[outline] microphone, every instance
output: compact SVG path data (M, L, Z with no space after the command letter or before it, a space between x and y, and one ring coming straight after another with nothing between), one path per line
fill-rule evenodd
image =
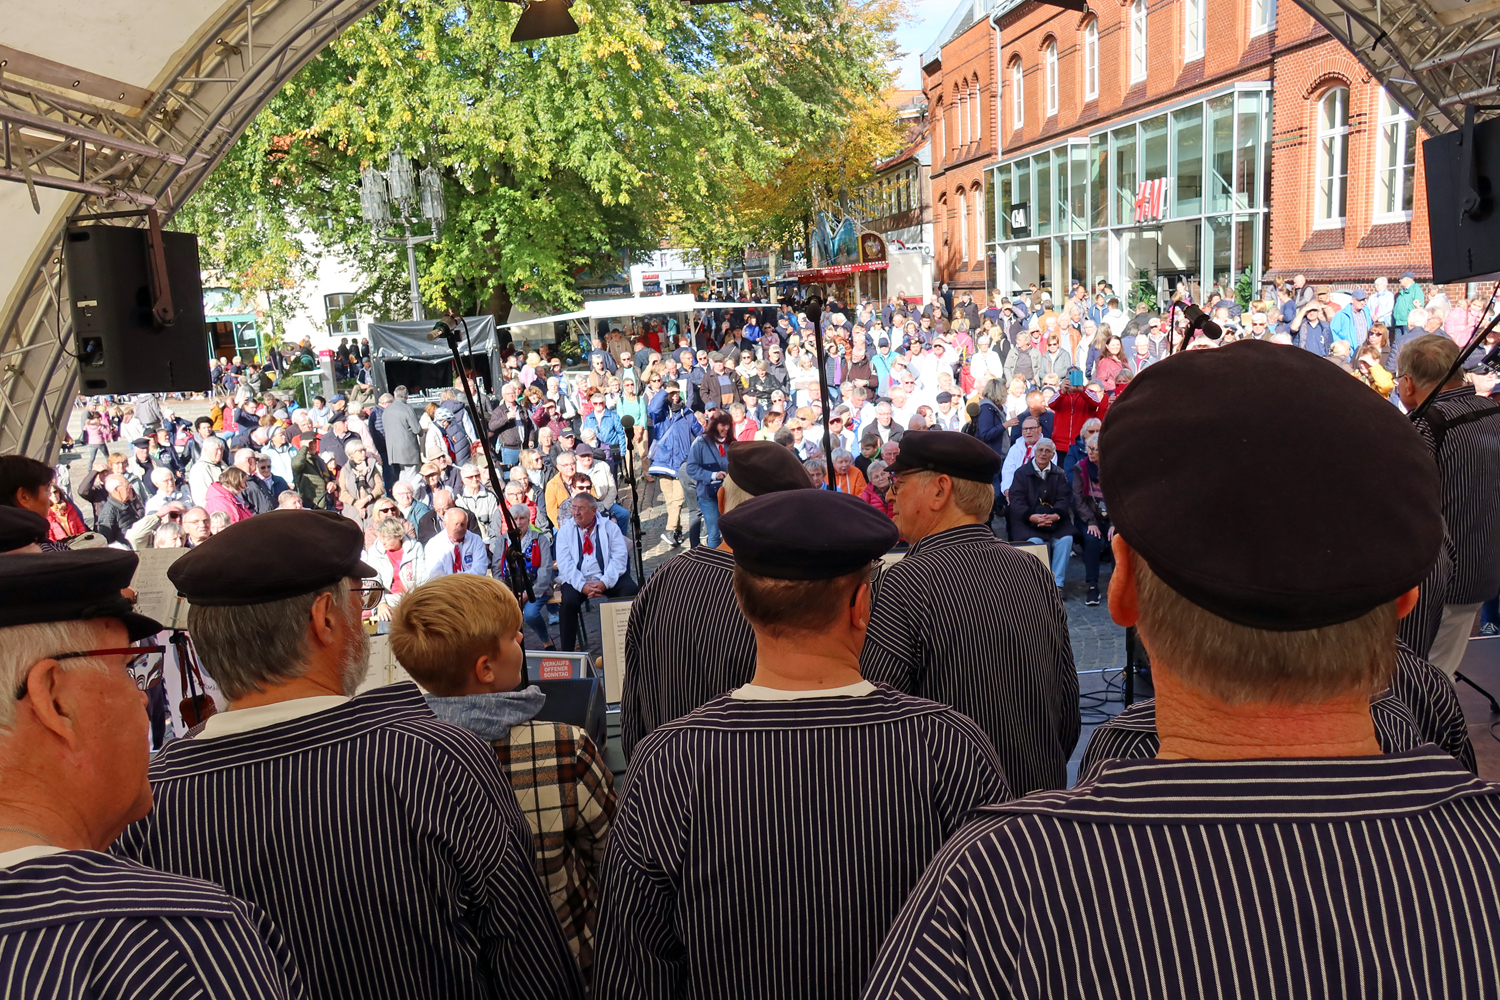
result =
M972 402L966 405L966 412L970 419L977 419L981 408L979 403L975 402Z
M1184 315L1190 325L1190 329L1201 333L1206 337L1213 340L1221 339L1223 332L1221 327L1210 319L1197 305L1188 305L1183 309Z
M428 333L426 337L427 341L432 342L440 339L451 338L454 334L451 326L440 320L435 325L431 332Z
M632 430L634 426L634 420L632 416L627 414L621 417L621 424L624 430L628 432Z

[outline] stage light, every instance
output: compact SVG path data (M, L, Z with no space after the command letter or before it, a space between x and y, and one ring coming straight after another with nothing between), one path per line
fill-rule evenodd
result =
M521 42L568 35L578 33L579 27L569 11L571 0L534 0L526 4L511 37L511 42Z

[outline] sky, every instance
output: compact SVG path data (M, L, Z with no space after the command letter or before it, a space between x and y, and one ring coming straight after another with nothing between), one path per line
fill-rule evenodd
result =
M905 53L895 66L900 71L895 85L903 89L921 89L920 57L922 52L935 41L938 33L957 4L957 0L908 0L909 18L899 31L898 40Z

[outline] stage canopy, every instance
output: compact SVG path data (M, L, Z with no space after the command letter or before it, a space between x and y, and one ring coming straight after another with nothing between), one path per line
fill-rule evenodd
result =
M0 123L8 151L0 165L0 443L0 453L24 452L47 461L53 458L77 388L65 275L58 266L65 220L76 214L127 211L155 205L166 219L186 200L274 93L327 43L373 6L377 0L236 0L218 5L184 0L0 0ZM1500 0L1299 0L1432 132L1448 131L1462 122L1462 102L1499 99Z

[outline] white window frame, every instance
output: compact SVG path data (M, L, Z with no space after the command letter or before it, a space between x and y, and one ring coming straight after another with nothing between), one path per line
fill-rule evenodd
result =
M976 243L980 263L984 263L986 256L986 251L989 235L985 230L985 221L983 191L980 189L973 191Z
M983 119L982 98L977 78L971 85L971 105L973 116L973 134L975 143L983 140Z
M1091 20L1085 29L1084 42L1084 82L1085 100L1096 100L1099 95L1099 36L1097 20Z
M1024 68L1020 59L1016 57L1011 64L1011 78L1013 105L1013 129L1018 130L1024 126Z
M1315 123L1317 138L1314 147L1315 164L1314 177L1314 229L1342 228L1346 224L1348 200L1349 89L1341 85L1327 89L1317 102ZM1343 120L1341 125L1325 126L1325 107L1339 92L1343 94ZM1330 202L1336 178L1338 187L1337 215ZM1327 195L1324 190L1325 184L1329 186Z
M1379 98L1379 123L1375 141L1376 147L1374 197L1374 221L1379 222L1411 221L1414 212L1406 209L1387 210L1382 202L1382 196L1386 188L1384 174L1392 173L1393 203L1399 206L1405 201L1407 168L1414 165L1405 162L1407 140L1416 123L1386 90L1382 89ZM1392 145L1385 140L1390 131L1397 133L1394 147L1398 160L1395 164L1386 162L1386 151ZM1414 170L1411 183L1415 184Z
M1147 37L1148 26L1147 21L1147 0L1135 0L1131 8L1130 21L1130 57L1131 83L1141 82L1147 78L1149 53Z
M1183 0L1184 22L1184 63L1202 58L1204 54L1206 25L1206 0Z
M341 292L324 294L325 321L330 335L355 335L359 334L357 313L352 309L355 293L351 292ZM348 303L333 304L334 299L349 299ZM353 329L344 329L343 324L349 324ZM336 312L343 314L335 318Z
M961 261L966 265L969 260L969 229L967 191L958 191L958 217L960 232Z
M1250 36L1254 37L1274 29L1276 22L1276 10L1277 0L1251 0L1250 27Z
M1058 113L1058 77L1059 73L1057 43L1053 41L1048 43L1044 55L1046 98L1046 110L1048 118L1054 116Z
M958 127L956 131L956 145L960 149L967 145L967 134L969 111L967 104L967 90L955 91L954 98L954 106L958 114Z

